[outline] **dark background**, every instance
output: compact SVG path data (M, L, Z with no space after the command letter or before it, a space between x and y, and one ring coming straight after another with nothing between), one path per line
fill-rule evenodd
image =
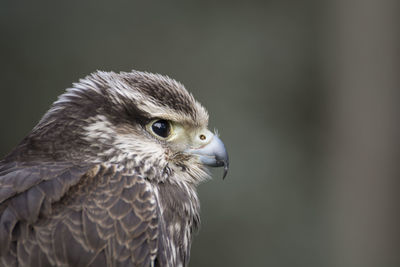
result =
M397 226L392 228L385 223L396 219L397 201L379 198L368 204L371 195L386 196L392 187L392 178L397 177L397 99L397 60L397 17L391 1L312 1L269 0L260 2L188 1L24 1L0 1L0 155L5 155L28 133L59 95L74 82L96 70L128 71L132 69L166 74L182 82L210 112L210 129L217 128L230 153L231 166L227 179L223 182L221 169L213 171L214 179L198 187L202 206L202 227L193 244L191 266L396 266ZM364 206L375 207L353 217ZM376 218L376 224L361 226L371 218ZM375 159L384 159L377 167ZM366 142L355 145L360 138ZM395 171L381 172L393 167ZM370 155L364 162L362 155ZM376 134L367 134L377 129Z

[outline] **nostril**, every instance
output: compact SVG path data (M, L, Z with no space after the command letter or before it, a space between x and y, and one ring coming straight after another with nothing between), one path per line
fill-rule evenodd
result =
M206 140L206 136L202 134L199 136L200 140L204 140L202 141Z

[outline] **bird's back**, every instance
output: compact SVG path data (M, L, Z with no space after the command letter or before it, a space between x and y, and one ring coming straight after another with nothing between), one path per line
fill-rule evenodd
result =
M154 265L167 266L168 245L165 241L165 227L161 222L156 197L151 186L146 180L139 176L119 171L113 166L98 165L94 166L70 166L63 164L49 164L45 166L20 166L14 163L3 164L0 174L0 252L0 266L149 266Z

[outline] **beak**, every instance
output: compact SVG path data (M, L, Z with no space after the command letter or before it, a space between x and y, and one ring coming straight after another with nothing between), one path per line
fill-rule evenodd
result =
M224 166L223 180L226 176L229 168L229 159L227 151L223 142L214 134L210 143L201 148L197 149L189 149L185 151L191 154L198 155L201 162L205 165L212 167L219 167Z

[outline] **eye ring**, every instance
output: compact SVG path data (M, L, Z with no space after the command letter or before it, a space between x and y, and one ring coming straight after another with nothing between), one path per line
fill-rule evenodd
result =
M150 123L148 129L149 127L150 132L157 137L164 139L168 138L170 136L171 132L171 125L169 121L162 119L156 119Z

